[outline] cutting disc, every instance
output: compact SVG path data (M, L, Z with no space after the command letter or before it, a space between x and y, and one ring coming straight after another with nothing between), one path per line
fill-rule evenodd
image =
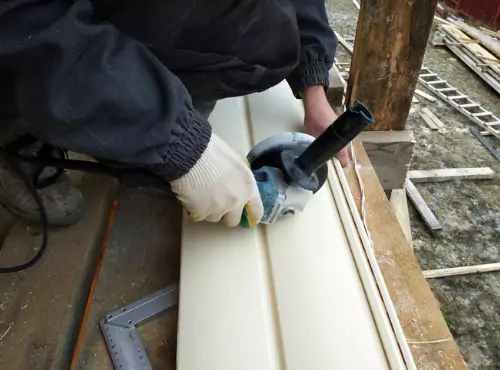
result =
M282 170L281 153L285 150L290 150L296 152L297 156L301 154L315 139L314 137L303 133L293 132L289 132L285 133L282 133L271 136L257 143L247 155L247 159L252 170L256 170L262 167L267 166L278 168ZM316 171L320 185L318 189L325 183L328 175L328 166L325 164Z

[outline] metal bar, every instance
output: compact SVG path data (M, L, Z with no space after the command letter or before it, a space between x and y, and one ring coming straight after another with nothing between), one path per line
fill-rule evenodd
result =
M178 284L173 284L131 304L114 311L107 315L106 323L127 327L137 325L146 320L162 312L178 303Z
M500 161L500 152L493 148L493 147L490 141L479 133L477 129L473 128L469 129L475 137L482 143L484 147L486 147L495 158L499 161Z
M146 351L136 327L166 311L170 308L178 304L179 288L177 282L146 297L114 311L108 314L100 323L101 330L105 339L112 361L116 370L152 370Z

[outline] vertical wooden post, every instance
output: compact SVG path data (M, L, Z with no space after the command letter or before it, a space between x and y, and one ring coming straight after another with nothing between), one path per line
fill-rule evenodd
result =
M387 0L363 0L360 9L353 55L346 97L348 105L353 104L355 100L360 100L368 107L375 116L376 122L372 129L380 131L397 130L404 129L409 112L413 94L418 78L434 16L437 0L407 0L403 1Z

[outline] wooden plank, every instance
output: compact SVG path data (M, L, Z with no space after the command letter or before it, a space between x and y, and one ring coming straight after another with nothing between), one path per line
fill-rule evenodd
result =
M250 230L224 228L220 225L192 222L186 217L183 225L178 362L179 370L192 369L298 369L364 368L387 369L386 352L382 346L378 331L373 332L374 322L351 250L347 244L344 231L319 234L320 230L341 230L343 226L330 187L325 185L310 201L304 212L282 220L273 225ZM253 143L248 134L252 132L253 140L258 141L275 133L295 130L303 115L302 106L294 98L286 84L281 84L265 92L249 96L246 104L240 99L220 101L218 107L224 111L215 111L211 121L215 131L239 151L246 152ZM354 355L360 347L369 350L362 356ZM250 115L244 114L241 105L246 105ZM230 109L242 112L235 116Z
M390 199L390 203L392 208L399 223L405 235L409 245L413 250L412 239L411 228L407 202L407 197L406 193L404 189L393 189L391 193Z
M463 22L450 19L450 21L454 26L458 27L472 37L480 41L480 43L486 47L490 51L500 58L500 42L489 36L485 34L479 30Z
M420 116L429 127L432 130L438 130L439 128L437 125L430 117L423 113L420 113Z
M335 34L338 40L347 51L351 54L353 53L353 46L344 39L339 33L335 31Z
M357 100L361 101L368 107L375 117L375 124L369 129L378 131L401 130L405 127L411 104L412 95L416 86L432 24L437 0L430 0L423 2L396 2L389 0L363 0L359 14L349 81L346 96L347 107L351 105ZM419 23L417 28L408 26Z
M494 178L494 173L492 169L488 167L483 167L479 168L452 168L444 169L422 170L413 170L408 172L408 177L413 183L436 182L459 180L467 179L471 180L484 179L490 179Z
M109 210L116 191L116 183L109 178L85 175L79 184L87 203L86 215L80 222L70 227L50 229L49 242L45 255L36 265L22 272L1 275L0 280L1 301L3 308L0 312L0 333L12 323L11 329L1 342L0 349L0 368L21 370L46 369L68 369L91 282L109 215ZM0 254L0 260L3 266L18 264L32 257L34 250L39 247L41 232L39 227L27 225L19 221L10 230Z
M365 131L359 136L370 159L384 189L389 190L402 188L411 162L415 141L412 131L401 130L399 131L382 132L372 131Z
M500 72L493 64L485 62L482 56L475 51L468 45L466 45L462 42L454 43L449 40L456 40L455 36L451 33L447 32L444 40L446 47L488 84L499 93L500 91Z
M428 206L425 201L416 188L413 184L411 180L407 179L405 182L405 189L410 199L423 219L430 231L434 233L435 232L442 230L442 228L439 222Z
M445 126L441 120L437 117L427 108L423 108L422 111L425 114L434 122L438 129L445 128Z
M429 94L425 93L425 92L418 89L415 89L415 93L420 96L432 102L435 102L436 100L436 98Z
M472 266L466 266L450 268L446 268L433 270L428 270L423 272L425 278L437 278L462 275L480 273L491 272L496 271L500 271L500 263L491 263L489 264L478 265Z
M370 233L375 253L408 341L412 342L411 349L418 369L468 369L464 361L440 311L439 305L422 274L420 267L412 251L381 186L376 174L360 141L356 139L353 143L354 152L357 159L357 171L364 185L365 195L364 208L366 216L367 227ZM359 213L361 211L361 196L358 178L354 166L348 166L344 171L349 182L351 191L357 204ZM420 344L416 343L430 341L432 343ZM441 341L432 344L436 339Z
M500 38L500 33L498 32L496 32L484 27L480 27L479 29L485 34L491 37L496 38Z
M98 323L107 313L130 303L179 280L180 257L181 207L174 197L162 198L149 196L122 189L119 196L117 208L99 273L95 278L95 290L90 296L88 313L86 322L82 323L81 338L74 359L72 369L88 370L86 369L113 370L113 366L100 330ZM176 370L177 321L177 309L172 309L139 328L140 333L148 353L153 369Z

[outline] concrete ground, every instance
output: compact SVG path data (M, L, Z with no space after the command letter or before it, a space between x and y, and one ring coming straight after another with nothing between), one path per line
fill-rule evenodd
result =
M415 252L423 270L496 262L500 261L500 175L496 175L494 180L464 181L418 184L418 189L442 225L443 231L436 237L432 236L414 208L410 206L411 225ZM500 369L500 272L461 276L429 280L432 289L440 303L443 314L466 361L471 369ZM500 163L479 142L469 131L469 127L478 127L441 100L432 103L419 96L419 104L414 103L406 126L415 133L416 145L411 169L427 169L490 166L496 173L500 174ZM423 63L434 72L487 109L500 117L500 96L448 50L434 47L429 43ZM327 0L328 14L331 26L352 44L354 39L358 12L351 0ZM425 106L440 118L447 127L440 132L431 131L418 115ZM348 62L351 56L340 44L336 55L339 62ZM489 137L494 147L500 149L500 140ZM419 84L418 89L431 93ZM431 40L435 29L431 30Z

